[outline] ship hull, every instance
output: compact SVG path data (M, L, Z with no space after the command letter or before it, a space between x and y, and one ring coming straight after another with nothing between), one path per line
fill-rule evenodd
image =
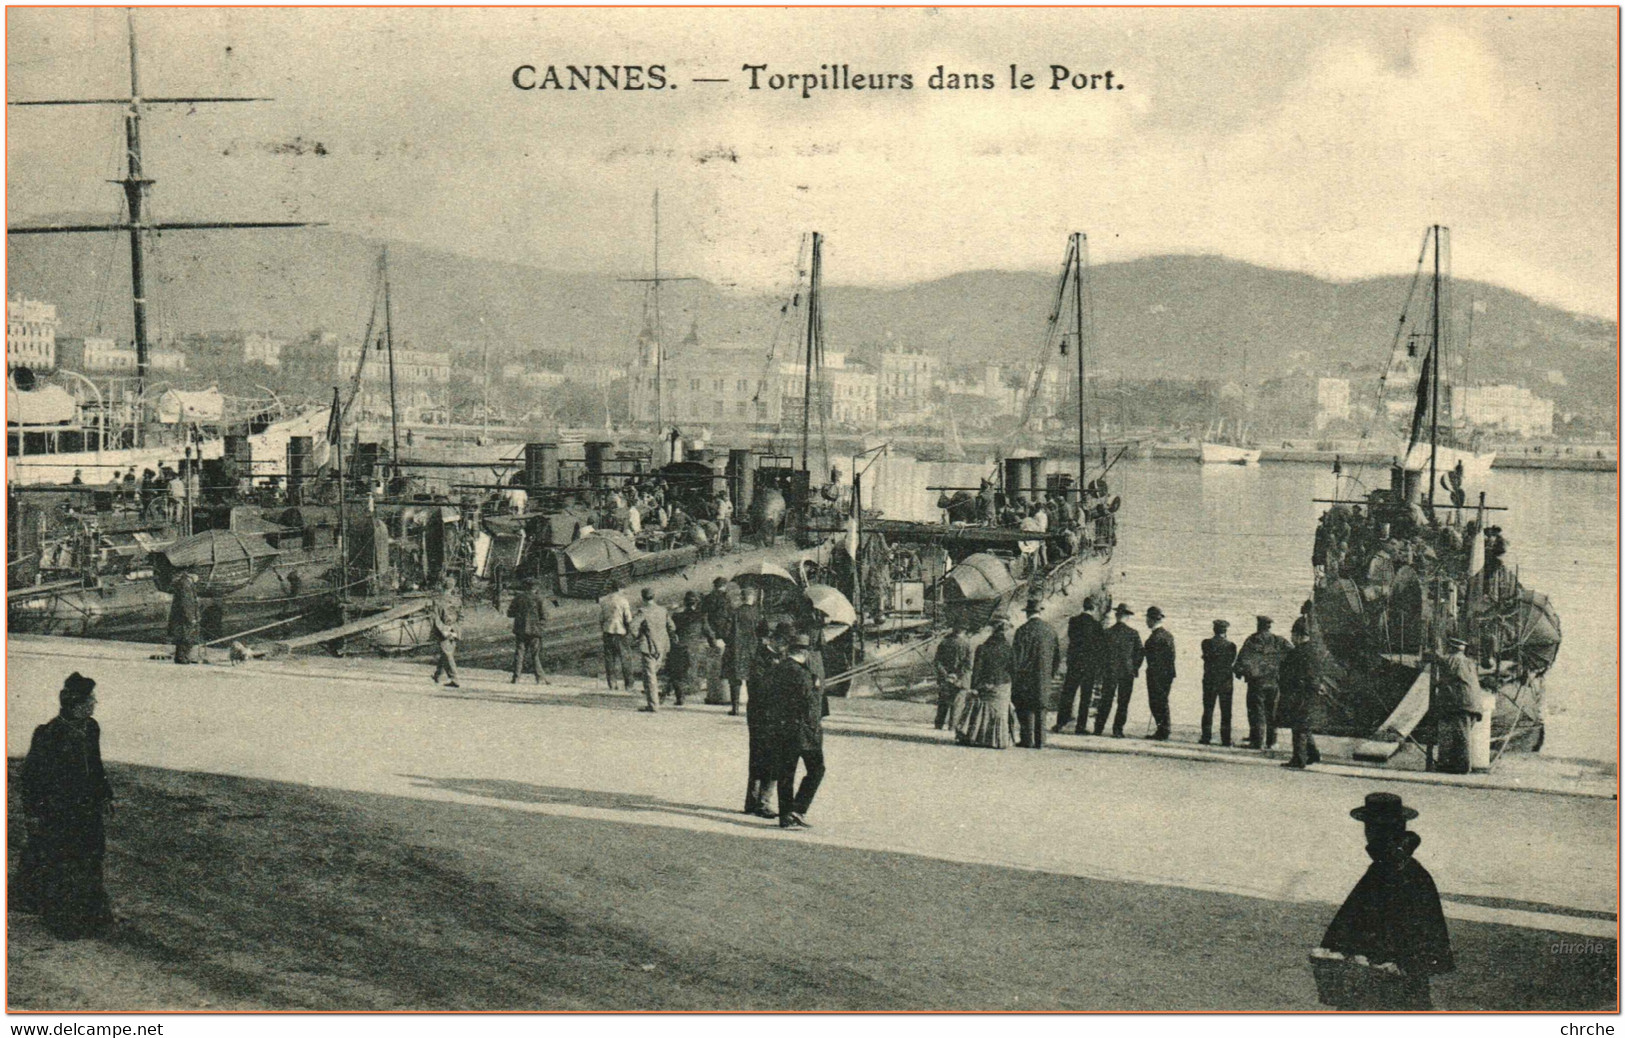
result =
M171 596L157 587L153 577L28 597L17 596L8 602L8 629L12 632L147 642L166 642ZM280 560L245 586L229 594L201 598L205 619L204 637L207 641L262 624L324 610L332 595L327 583L336 559L323 554L306 558Z
M1311 711L1312 730L1320 734L1387 743L1411 736L1426 744L1434 743L1433 719L1428 714L1403 731L1396 731L1392 723L1396 715L1403 716L1406 697L1419 684L1424 694L1429 680L1425 668L1410 658L1398 660L1376 654L1339 657L1322 643L1326 688L1316 700ZM1491 745L1498 752L1537 752L1544 743L1544 677L1530 675L1503 683L1495 692L1495 704L1491 718ZM1425 697L1419 707L1425 710Z
M1255 448L1245 448L1232 445L1203 442L1200 446L1200 462L1205 465L1225 464L1242 466L1258 464L1262 452Z
M1451 472L1460 464L1463 472L1463 485L1484 486L1488 481L1495 456L1494 452L1480 453L1442 445L1438 447L1436 457L1426 442L1417 444L1410 449L1405 458L1405 469L1415 472L1427 472L1432 465L1440 474Z

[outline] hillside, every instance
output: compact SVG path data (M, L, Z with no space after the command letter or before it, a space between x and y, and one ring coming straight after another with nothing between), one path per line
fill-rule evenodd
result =
M1162 256L1093 268L1099 370L1131 377L1240 377L1244 359L1249 380L1295 371L1380 371L1409 285L1408 275L1340 283L1209 256ZM153 296L161 332L257 329L293 336L320 328L358 339L367 319L380 243L325 230L268 230L235 234L171 233L161 241ZM475 350L488 340L497 353L546 349L625 361L643 320L643 287L608 275L560 273L392 243L390 259L397 338L406 342ZM826 293L826 327L831 348L867 352L889 343L924 346L954 364L992 359L1024 366L1037 348L1054 289L1049 273L981 271L890 289L832 285ZM1456 282L1457 342L1465 342L1471 315L1470 376L1476 380L1514 380L1555 398L1561 409L1611 414L1615 408L1617 324L1551 308L1510 290L1475 282ZM91 332L99 315L106 334L129 335L127 262L122 244L97 234L13 238L8 292L57 302L65 336ZM781 300L695 281L668 287L665 306L668 341L677 342L695 320L705 341L769 343L779 327Z

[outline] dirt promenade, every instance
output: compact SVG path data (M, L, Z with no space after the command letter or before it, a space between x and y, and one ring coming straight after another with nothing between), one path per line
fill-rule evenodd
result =
M1313 1008L1313 987L1302 958L1365 865L1361 830L1346 814L1380 779L1088 750L1080 739L1041 753L960 749L919 723L837 715L826 740L830 774L811 816L817 829L794 836L741 815L745 744L742 721L709 706L639 715L630 697L600 695L573 678L542 689L476 673L458 691L435 688L422 674L368 670L363 660L189 667L145 660L137 646L15 638L9 656L7 750L20 755L70 669L97 677L105 753L132 806L114 822L110 880L131 928L127 940L56 947L27 918L12 917L13 1005L104 1004L110 990L47 984L42 962L112 954L127 966L126 1004L348 1007ZM1413 783L1392 786L1419 809L1420 854L1443 891L1462 969L1439 986L1441 1006L1587 1008L1613 1002L1616 804L1604 798ZM516 985L494 962L504 953L549 971L547 984ZM1050 980L1016 986L997 978L1011 954ZM450 957L463 965L439 973L426 964ZM578 978L556 956L581 956ZM242 977L218 971L240 957ZM376 921L365 906L388 895ZM1591 954L1552 951L1567 941Z

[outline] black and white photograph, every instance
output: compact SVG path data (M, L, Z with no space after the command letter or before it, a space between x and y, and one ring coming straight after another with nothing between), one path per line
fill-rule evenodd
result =
M10 7L6 8L6 1013L19 1021L258 1013L1551 1013L1542 1035L1619 1014L1619 7Z

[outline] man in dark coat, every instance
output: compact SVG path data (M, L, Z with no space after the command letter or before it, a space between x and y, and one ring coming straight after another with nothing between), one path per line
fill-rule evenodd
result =
M1319 762L1320 756L1310 729L1311 707L1319 689L1320 672L1318 660L1307 629L1294 631L1293 645L1281 664L1279 672L1279 693L1274 722L1291 730L1293 755L1282 767L1301 769Z
M938 698L935 720L935 728L953 727L956 719L956 702L970 688L973 659L973 651L965 632L966 623L962 620L955 620L951 632L939 645L934 657L934 668L937 680Z
M1160 625L1164 615L1159 606L1153 605L1147 609L1146 618L1149 632L1143 647L1145 661L1149 705L1156 727L1148 739L1165 742L1171 735L1170 695L1171 687L1176 675L1175 660L1175 642L1171 633Z
M721 660L724 632L731 630L732 616L739 593L738 587L722 576L714 578L712 590L703 595L702 603L712 640L706 663L706 677L707 685L705 702L710 705L722 705L728 702L724 677L722 673Z
M194 653L201 636L201 609L195 576L191 573L183 571L174 578L171 589L172 599L167 633L175 646L174 663L187 664L195 662Z
M1060 732L1074 719L1074 701L1077 701L1076 734L1087 734L1090 709L1100 669L1105 630L1095 611L1097 607L1093 597L1085 601L1084 610L1069 620L1067 634L1066 670L1056 724L1051 731Z
M738 715L741 701L741 688L749 683L755 671L755 663L759 648L761 616L757 602L758 594L755 588L745 588L743 603L732 612L726 627L712 632L723 641L722 675L729 685L730 715Z
M1276 741L1274 714L1279 693L1279 667L1291 645L1272 631L1272 618L1261 615L1256 618L1258 629L1243 642L1235 664L1235 674L1246 680L1248 688L1246 702L1249 730L1249 745L1254 749L1273 748Z
M1439 665L1438 680L1430 706L1435 719L1437 738L1437 770L1446 773L1466 774L1471 771L1469 743L1472 724L1482 719L1477 663L1466 655L1466 639L1450 637L1450 655Z
M683 706L685 699L697 690L696 682L701 659L712 638L706 614L702 608L699 592L689 591L684 594L683 608L672 615L675 631L668 668L668 675L673 687L676 705Z
M100 729L93 717L95 682L75 672L69 676L59 694L60 714L36 729L19 777L27 840L19 865L19 905L39 911L49 929L66 939L87 936L114 922L103 881L103 865L106 846L104 816L112 813L113 795L100 758Z
M543 598L535 589L535 581L527 581L514 596L506 613L512 619L515 642L511 683L516 683L522 673L528 669L535 677L537 684L547 683L541 666L542 640L548 616Z
M1012 679L1011 702L1016 711L1020 728L1019 746L1041 750L1044 743L1046 703L1053 677L1060 668L1062 659L1058 636L1050 625L1040 617L1041 607L1038 598L1030 598L1025 609L1028 619L1017 631L1012 642Z
M805 817L826 773L822 749L823 696L808 664L812 640L807 634L795 634L791 653L774 669L772 678L783 713L780 718L778 791L780 828L811 829ZM794 788L797 764L804 764L806 769L799 788Z
M1349 813L1365 825L1366 851L1373 861L1332 920L1313 958L1364 956L1373 968L1391 965L1398 973L1372 969L1372 982L1349 986L1333 1004L1341 1010L1431 1011L1430 977L1454 970L1453 953L1438 891L1428 871L1413 858L1421 838L1406 829L1406 822L1418 815L1395 794L1379 792L1366 795L1365 804Z
M768 809L766 801L769 790L774 788L779 777L780 739L785 711L781 685L772 678L793 638L793 626L786 622L781 624L761 643L754 665L757 679L750 689L746 707L746 718L749 742L748 779L744 813L766 818L777 818L779 813Z
M1203 665L1203 707L1200 743L1207 746L1212 740L1212 724L1215 705L1219 706L1221 717L1220 728L1221 744L1226 747L1232 746L1232 715L1234 668L1238 647L1227 639L1228 621L1216 618L1213 622L1213 636L1201 642Z
M1113 738L1122 738L1134 682L1144 659L1144 648L1140 635L1124 621L1124 617L1134 615L1134 611L1125 604L1119 603L1115 608L1116 623L1105 632L1106 670L1103 676L1101 697L1094 724L1094 735L1102 734L1115 697L1116 707L1112 733Z

